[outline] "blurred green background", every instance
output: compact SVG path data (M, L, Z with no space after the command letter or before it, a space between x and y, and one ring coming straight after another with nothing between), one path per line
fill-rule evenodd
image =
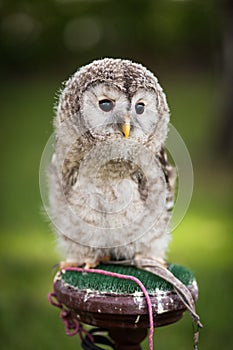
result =
M66 336L57 311L47 303L47 294L52 288L53 273L51 267L60 260L55 248L55 241L48 222L43 216L38 180L39 164L44 146L52 131L54 97L63 82L80 66L103 56L128 58L144 64L156 74L165 90L172 113L171 121L183 138L190 152L193 163L195 180L192 201L184 220L174 232L168 256L169 261L187 266L194 271L199 284L200 294L197 309L205 326L201 332L200 349L233 349L232 282L233 259L232 248L232 151L233 43L233 14L231 1L189 1L85 0L17 0L1 0L0 5L0 51L1 73L0 95L1 135L1 220L0 243L1 262L0 277L0 337L1 349L14 350L45 349L79 349L78 337L70 338ZM190 319L187 315L177 324L155 330L155 349L192 349L192 331ZM148 346L145 340L144 350Z

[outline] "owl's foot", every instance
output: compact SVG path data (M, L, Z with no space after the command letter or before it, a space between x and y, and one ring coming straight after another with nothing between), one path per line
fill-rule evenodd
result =
M81 264L80 263L73 261L61 261L59 264L59 270L68 269L66 268L75 267L83 267L79 265Z
M95 268L99 263L99 261L95 261L97 262L85 262L82 266L83 269L86 270L93 268Z
M61 261L59 265L59 269L61 270L66 269L72 267L81 267L85 270L89 269L94 268L102 262L111 260L109 256L104 256L94 261L93 260L89 261L89 260L84 261L84 263L83 264L79 264L81 263L74 260L71 260Z
M59 270L66 270L64 269L79 267L85 269L95 268L99 263L100 262L85 262L82 264L79 263L74 261L61 261L59 265Z
M87 269L94 268L100 264L101 262L105 262L110 260L110 256L106 255L108 256L104 256L100 258L94 262L93 261L91 262L87 261L83 264L83 268L84 270Z

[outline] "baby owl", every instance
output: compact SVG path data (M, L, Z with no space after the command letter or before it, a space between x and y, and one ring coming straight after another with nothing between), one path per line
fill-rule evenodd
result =
M94 266L99 262L108 259L117 260L146 258L158 260L164 260L170 238L169 223L173 199L174 175L173 168L168 164L164 146L168 131L169 111L165 95L155 76L143 66L128 60L105 58L91 63L78 70L66 83L59 100L54 124L56 137L55 150L49 169L49 191L50 213L56 233L58 245L65 259L64 264Z

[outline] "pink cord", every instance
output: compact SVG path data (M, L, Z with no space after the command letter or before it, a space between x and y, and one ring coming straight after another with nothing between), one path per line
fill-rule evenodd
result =
M137 284L141 289L146 298L148 310L150 327L149 336L149 350L153 350L153 335L154 329L153 314L151 301L148 293L145 287L139 279L133 276L120 274L114 272L97 269L86 269L75 267L71 267L61 270L64 271L72 271L83 272L94 273L108 276L115 277L120 279L131 280Z
M84 329L78 320L73 318L70 312L70 310L66 309L63 304L58 301L57 296L55 292L52 292L48 294L48 300L50 304L54 306L59 308L61 310L60 315L65 327L65 331L68 336L75 336L78 332L81 339L82 341L83 339L83 334L84 334L89 337L92 342L94 342L94 340L92 336L88 331Z

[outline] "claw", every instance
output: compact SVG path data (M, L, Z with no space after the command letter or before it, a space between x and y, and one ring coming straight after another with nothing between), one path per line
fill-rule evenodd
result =
M74 261L73 262L69 261L61 261L59 265L59 270L68 269L66 268L73 267L80 267L80 264Z
M83 268L84 270L87 269L95 268L97 266L102 262L108 261L110 260L110 256L104 256L100 258L94 262L87 261L83 264Z
M90 261L86 260L83 264L81 264L76 261L66 260L68 261L61 261L59 265L59 270L65 269L71 267L82 267L84 271L85 270L89 269L94 268L100 264L101 262L105 261L109 261L110 259L110 257L108 256L104 256L95 261Z

